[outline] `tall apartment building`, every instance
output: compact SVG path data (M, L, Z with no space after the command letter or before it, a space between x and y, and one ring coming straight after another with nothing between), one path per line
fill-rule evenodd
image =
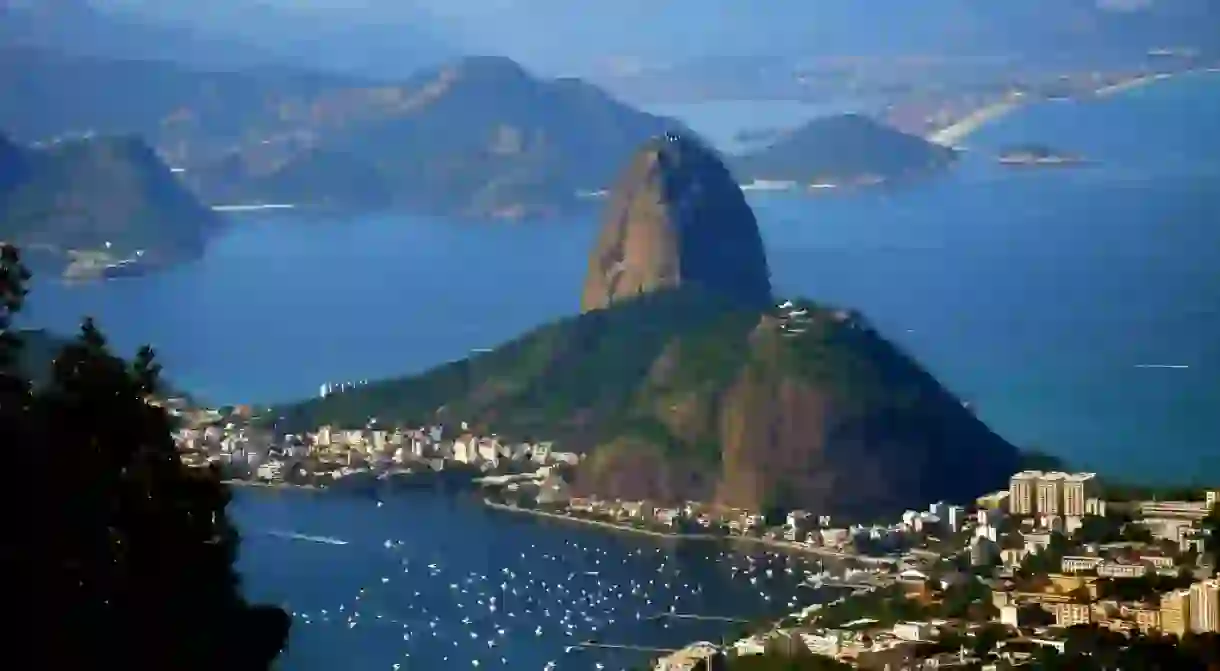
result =
M1009 491L1009 510L1011 514L1026 516L1034 514L1053 517L1081 517L1087 514L1095 514L1093 509L1097 508L1095 498L1099 490L1096 474L1029 471L1024 471L1011 476Z
M1099 490L1096 475L1092 473L1074 473L1065 475L1063 479L1063 504L1062 515L1069 517L1082 517L1088 513L1087 503L1090 499L1095 497Z
M1054 472L1052 473L1045 473L1037 479L1036 494L1036 506L1038 514L1049 516L1058 516L1063 514L1064 483L1066 474Z
M1040 477L1043 473L1036 471L1023 471L1012 476L1010 480L1009 499L1009 509L1011 514L1015 515L1026 516L1034 514L1036 510L1035 491Z
M1190 587L1190 629L1196 633L1213 632L1220 632L1220 580L1211 579L1196 583Z
M1162 594L1160 603L1161 623L1162 632L1180 637L1191 630L1190 595L1190 590L1182 589Z

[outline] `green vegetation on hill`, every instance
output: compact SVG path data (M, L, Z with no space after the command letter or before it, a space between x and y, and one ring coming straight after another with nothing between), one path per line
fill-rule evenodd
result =
M862 115L844 114L815 119L781 137L768 147L750 152L733 160L732 165L734 172L741 181L762 180L789 180L807 184L820 181L837 182L871 178L898 178L918 175L947 165L956 159L956 151L888 127Z
M275 409L271 416L283 416L282 426L301 431L325 424L357 426L376 416L382 422L422 423L447 418L479 424L504 434L543 440L567 437L598 438L586 432L595 421L603 436L632 425L628 416L634 405L632 397L653 364L674 339L687 337L699 355L698 364L682 371L684 386L729 375L745 351L744 340L757 315L724 309L723 303L693 292L671 292L645 296L615 309L592 312L543 326L492 351L441 366L417 376L371 383L367 386ZM708 329L718 321L722 327Z
M1016 453L979 423L910 359L878 336L860 316L801 301L796 306L807 311L801 327L779 312L737 308L694 290L646 293L637 299L544 326L497 349L408 378L378 382L356 389L272 410L285 430L308 430L324 424L358 426L375 416L382 422L464 421L509 437L559 441L565 449L591 453L578 479L583 488L634 498L720 498L756 506L836 505L847 511L858 496L860 510L921 497L927 487L963 500L999 483L1015 467ZM937 471L911 473L902 461ZM860 469L848 491L847 469ZM952 483L958 473L971 478Z

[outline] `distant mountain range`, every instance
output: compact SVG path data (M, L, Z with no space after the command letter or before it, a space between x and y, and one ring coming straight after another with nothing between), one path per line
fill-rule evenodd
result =
M394 84L374 84L337 76L278 70L220 73L198 72L159 62L115 61L65 55L45 49L0 48L0 88L23 92L0 100L0 126L29 141L72 131L141 134L173 167L183 169L182 178L208 203L284 201L344 207L397 207L438 213L511 216L552 211L574 203L579 192L604 189L633 146L668 129L684 130L680 123L634 110L579 79L538 79L509 59L474 56L426 70Z
M0 135L0 239L31 252L31 259L53 258L57 265L77 261L77 269L88 274L104 274L106 266L125 260L137 261L143 267L161 265L201 254L207 235L220 223L218 217L196 200L141 139L129 136L109 136L69 140L42 147L23 148Z
M635 110L582 80L538 78L506 57L470 57L425 70L396 83L370 83L348 77L278 69L225 72L196 71L157 61L109 60L67 55L44 48L0 48L0 88L22 93L0 99L0 125L26 141L90 133L142 135L203 201L214 204L281 202L352 209L392 207L429 213L511 217L552 213L575 205L581 194L607 190L617 168L641 142L670 130L691 135L681 123ZM733 169L744 179L845 180L860 176L891 177L945 163L951 153L857 116L817 121L779 138L774 146L734 160Z
M238 3L110 2L103 0L9 0L0 6L0 44L48 47L82 55L106 58L163 60L202 69L244 69L269 66L315 70L377 78L400 78L418 68L459 54L424 25L362 20L358 13L344 10L318 11L293 10L247 0Z
M314 99L274 101L257 125L274 130L253 136L259 140L239 146L221 161L188 167L186 179L209 200L264 201L273 200L352 207L390 205L423 212L480 216L524 216L558 211L577 202L580 193L603 190L636 144L668 130L685 130L680 123L632 109L577 78L549 80L534 77L511 60L498 57L472 57L423 72L399 84L323 92Z

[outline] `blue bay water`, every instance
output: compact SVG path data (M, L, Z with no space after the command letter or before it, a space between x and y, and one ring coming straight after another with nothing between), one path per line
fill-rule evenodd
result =
M951 173L905 188L800 196L768 194L753 196L778 289L859 307L977 409L992 426L1015 443L1040 446L1107 473L1161 480L1220 473L1220 336L1220 128L1220 80L1200 74L1085 103L1049 103L1019 111L968 139L976 153L1020 140L1044 142L1093 157L1095 166L1058 170L1007 169L970 154ZM514 224L441 221L400 215L312 221L300 213L242 217L211 245L203 260L155 276L74 287L38 282L28 317L35 324L70 331L81 314L94 314L115 343L128 351L147 341L158 347L174 380L203 397L218 401L277 401L314 394L322 382L375 378L420 370L492 345L575 309L597 218L593 211L571 220ZM1138 364L1181 364L1188 369L1137 369ZM725 114L705 115L723 125Z
M234 513L244 526L241 567L250 599L282 604L294 614L294 628L281 668L303 671L391 669L394 663L407 670L480 669L540 670L553 660L558 671L586 670L601 662L608 671L640 668L655 652L571 649L583 641L661 649L679 647L693 640L719 641L732 625L720 621L648 620L663 612L749 619L789 612L819 599L814 589L796 586L814 566L809 560L727 550L716 544L645 537L484 509L476 500L421 492L396 495L378 506L373 499L329 493L242 490L235 499ZM284 532L304 534L330 542L285 539Z

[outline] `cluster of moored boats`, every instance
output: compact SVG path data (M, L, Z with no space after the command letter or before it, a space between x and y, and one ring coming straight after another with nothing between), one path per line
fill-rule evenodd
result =
M730 550L691 562L658 547L630 549L568 540L557 550L530 545L487 561L498 568L481 571L463 570L400 540L386 539L379 550L387 553L385 565L395 568L362 587L345 602L332 604L288 604L300 628L337 627L355 636L367 636L368 646L390 646L394 660L387 665L394 671L427 668L593 669L610 671L638 667L642 657L655 656L628 649L642 637L652 644L678 648L686 642L684 632L663 630L688 626L702 616L752 618L763 614L778 616L820 599L816 592L799 587L822 587L832 575L819 559L768 552L745 554ZM705 569L709 564L726 573L711 580ZM622 644L623 650L592 647L588 643ZM281 535L298 541L315 538L302 533Z

